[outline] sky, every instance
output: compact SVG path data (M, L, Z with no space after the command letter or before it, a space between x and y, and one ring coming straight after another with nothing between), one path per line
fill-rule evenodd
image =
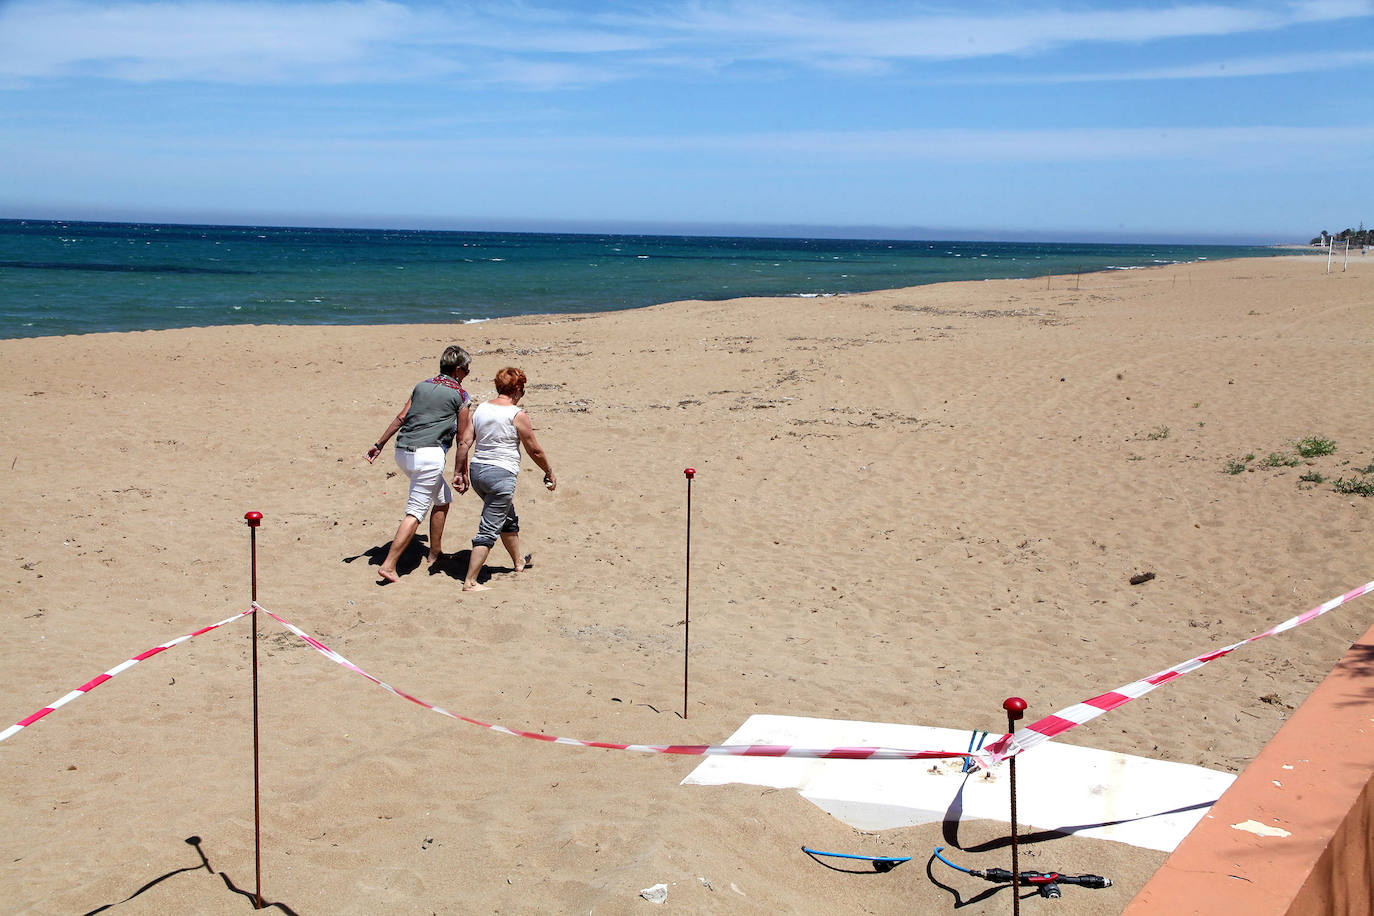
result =
M0 218L126 220L276 225L940 238L1300 242L1374 218L1374 0L1293 0L1289 2L1024 0L969 3L869 0L636 0L632 2L315 0L284 2L224 0L0 0Z

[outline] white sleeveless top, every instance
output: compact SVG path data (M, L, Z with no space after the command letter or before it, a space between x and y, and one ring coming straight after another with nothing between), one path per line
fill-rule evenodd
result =
M513 418L522 409L517 405L496 405L485 401L471 414L475 438L474 452L469 462L496 465L518 476L521 461L518 433L513 424Z

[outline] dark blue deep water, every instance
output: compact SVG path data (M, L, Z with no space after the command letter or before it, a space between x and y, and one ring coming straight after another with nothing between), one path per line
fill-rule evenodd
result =
M1210 259L1269 256L1282 252L1263 247L1159 244L1086 244L848 240L240 227L13 220L0 220L0 338L238 324L387 324L464 322L522 314L571 313L625 309L684 299L715 300L747 296L811 296L911 286L944 281L1042 276Z

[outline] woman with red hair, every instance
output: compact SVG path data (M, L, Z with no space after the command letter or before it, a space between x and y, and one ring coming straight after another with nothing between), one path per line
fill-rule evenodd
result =
M463 591L487 590L487 586L479 583L478 578L489 553L498 537L510 555L517 573L530 565L531 557L519 551L519 520L512 503L521 460L521 448L544 472L544 483L551 492L556 488L556 479L546 454L536 439L530 418L519 406L527 381L526 375L518 368L506 367L495 376L496 397L477 407L460 443L458 461L467 464L467 478L472 490L484 501L477 535L473 538L471 556ZM470 444L473 448L470 460L466 456Z

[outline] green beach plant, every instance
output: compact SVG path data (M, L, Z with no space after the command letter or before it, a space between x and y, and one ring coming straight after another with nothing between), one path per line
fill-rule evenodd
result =
M1146 438L1150 440L1163 440L1168 438L1171 432L1169 427L1161 425L1156 428L1146 435Z
M1336 444L1333 440L1317 436L1309 436L1299 440L1294 446L1301 457L1306 458L1319 457L1332 454L1336 451Z
M1374 480L1366 477L1346 479L1342 476L1333 481L1333 488L1335 492L1347 495L1357 495L1365 497L1374 495Z
M1251 453L1242 458L1232 458L1227 461L1224 467L1224 473L1231 475L1237 475L1244 472L1248 469L1248 463L1254 459L1255 455Z
M1290 455L1280 452L1271 452L1266 458L1262 460L1261 464L1267 467L1292 467L1302 464L1302 459L1296 456Z
M1324 475L1319 472L1313 471L1304 473L1299 477L1299 481L1311 484L1322 484L1325 480Z

